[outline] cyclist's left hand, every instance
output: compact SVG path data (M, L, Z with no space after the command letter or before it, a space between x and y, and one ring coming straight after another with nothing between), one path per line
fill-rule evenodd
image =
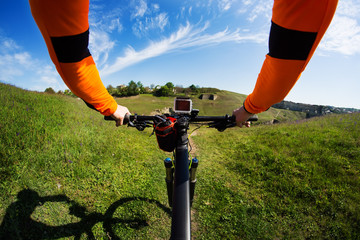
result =
M243 106L239 108L234 110L233 113L233 114L236 118L236 123L238 127L243 127L241 126L250 127L250 123L251 122L247 121L253 114L249 113L245 110Z

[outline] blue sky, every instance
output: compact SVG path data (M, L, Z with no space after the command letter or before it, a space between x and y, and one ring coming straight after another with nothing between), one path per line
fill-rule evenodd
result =
M249 0L160 0L156 1L144 0L119 1L115 0L91 0L89 18L90 26L90 50L95 60L105 86L126 84L130 81L141 81L146 87L151 84L162 85L170 81L177 85L188 86L193 84L205 87L213 87L245 94L251 93L267 51L267 45L271 16L272 1L264 0L253 1ZM340 0L337 11L332 23L310 63L298 82L285 100L305 103L360 108L360 0ZM43 91L48 87L63 91L66 87L58 75L48 55L44 41L31 15L28 0L10 1L0 0L0 81L30 90Z

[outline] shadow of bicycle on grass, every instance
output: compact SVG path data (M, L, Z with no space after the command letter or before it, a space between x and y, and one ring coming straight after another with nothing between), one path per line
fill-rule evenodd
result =
M133 215L121 214L121 212L127 212L132 202L141 202L145 204L150 204L164 212L167 216L171 216L171 210L156 200L140 197L135 197L123 198L115 202L108 208L104 214L95 212L87 212L86 208L70 199L65 195L58 195L41 197L37 192L29 189L26 189L19 192L17 196L17 201L13 203L7 208L6 213L0 226L0 239L55 239L67 237L72 237L76 240L80 239L83 234L86 234L87 239L96 239L91 229L98 223L101 223L108 239L122 239L113 231L116 226L122 225L126 228L136 231L149 226L146 216L144 214L134 214L134 211L130 209ZM51 203L62 203L68 206L69 214L80 220L73 222L57 226L53 226L33 219L32 216L36 208L50 202Z

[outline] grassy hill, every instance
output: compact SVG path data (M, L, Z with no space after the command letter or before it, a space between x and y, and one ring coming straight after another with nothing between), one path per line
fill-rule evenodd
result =
M149 137L151 130L141 132L125 127L115 128L113 122L105 122L99 114L87 108L81 100L64 96L30 92L0 83L0 98L2 105L0 116L0 239L169 239L171 219L165 189L163 159L169 156L157 148L155 137ZM193 134L195 149L191 155L199 158L198 182L192 217L194 239L360 239L360 233L360 114L335 115L305 120L291 112L271 109L258 117L266 119L282 116L299 120L277 125L262 125L247 129L229 129L221 133L211 129L201 128ZM229 113L238 105L237 101L230 103L235 97L242 103L244 96L228 92L220 92L218 101L194 99L194 106L204 114L211 115ZM155 98L149 95L117 100L133 112L146 113L172 106L172 98Z
M219 115L232 114L233 110L241 106L247 96L245 95L227 91L221 91L216 94L218 99L214 100L202 100L195 96L192 97L193 104L193 108L199 109L201 115ZM166 110L173 106L174 97L153 97L150 93L127 98L117 98L117 102L128 107L132 113L149 114L155 110ZM260 122L265 122L270 121L276 118L278 120L282 122L285 121L291 121L303 119L307 116L305 113L280 109L270 108L269 110L263 113L259 114L259 118Z

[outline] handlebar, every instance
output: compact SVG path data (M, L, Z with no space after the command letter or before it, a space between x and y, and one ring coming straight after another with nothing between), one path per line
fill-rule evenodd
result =
M211 128L215 128L220 131L224 131L227 128L236 126L236 121L235 116L231 116L227 115L223 116L199 116L195 114L191 115L186 114L184 115L166 115L178 119L182 118L186 118L186 120L190 123L210 122L206 124ZM126 114L123 121L123 125L127 125L131 127L135 127L141 131L148 127L153 127L154 119L160 117L160 115L155 115L149 116L139 115L135 114L135 115ZM249 121L258 121L258 115L254 115L247 120ZM107 120L111 120L115 121L111 116L105 116L104 119Z

